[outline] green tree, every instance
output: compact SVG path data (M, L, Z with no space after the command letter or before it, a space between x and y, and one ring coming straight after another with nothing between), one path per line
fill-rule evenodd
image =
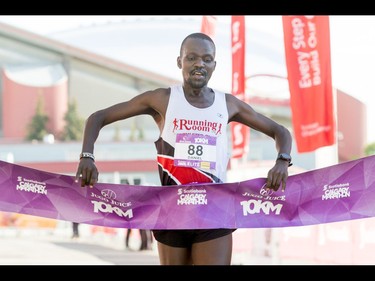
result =
M32 141L33 140L42 141L44 136L48 134L46 127L46 125L49 119L47 115L45 113L43 108L44 102L43 104L43 99L39 95L36 107L36 112L31 121L28 125L27 127L27 131L26 140Z
M77 140L81 140L83 135L83 131L85 120L79 116L77 109L77 105L76 100L71 100L73 101L69 102L67 111L64 117L65 122L65 126L61 135L61 140L66 141Z
M375 153L375 142L368 144L365 148L365 155L367 156L374 155Z

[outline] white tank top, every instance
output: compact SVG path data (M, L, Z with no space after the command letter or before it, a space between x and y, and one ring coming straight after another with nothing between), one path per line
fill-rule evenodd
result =
M214 102L210 107L204 108L198 108L191 105L186 99L181 85L171 86L171 92L165 118L165 123L159 139L155 143L157 149L159 170L162 185L169 185L195 183L225 182L228 162L229 158L228 147L228 136L227 132L228 118L228 112L224 93L214 90L215 94Z

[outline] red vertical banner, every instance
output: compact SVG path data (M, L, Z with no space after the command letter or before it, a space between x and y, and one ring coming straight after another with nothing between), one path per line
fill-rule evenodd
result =
M245 89L245 17L244 16L231 16L231 35L232 57L232 94L246 102ZM245 157L248 151L248 144L250 136L250 130L248 127L236 122L231 124L232 146L232 158L240 158Z
M333 102L333 95L331 74L330 41L329 16L282 16L283 26L286 61L290 94L293 128L297 145L298 152L310 152L321 147L335 144L335 129L336 131Z
M216 20L217 20L215 16L204 16L202 17L201 32L213 38L215 36L216 30Z

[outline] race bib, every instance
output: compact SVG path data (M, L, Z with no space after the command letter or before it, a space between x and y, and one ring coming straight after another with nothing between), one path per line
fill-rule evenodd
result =
M174 165L184 167L191 167L210 170L211 169L215 169L216 165L216 137L200 134L180 133L176 135L175 151L174 158Z

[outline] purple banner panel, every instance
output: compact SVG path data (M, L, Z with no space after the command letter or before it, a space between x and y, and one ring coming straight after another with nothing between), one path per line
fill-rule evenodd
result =
M214 228L260 228L302 226L374 217L375 213L375 155L348 162L289 176L285 192L264 189L265 177L239 182L219 184L199 184L168 186L145 186L103 183L97 183L93 188L83 187L74 182L74 177L42 171L6 162L0 160L0 211L19 213L55 219L108 227L150 229L191 229Z

